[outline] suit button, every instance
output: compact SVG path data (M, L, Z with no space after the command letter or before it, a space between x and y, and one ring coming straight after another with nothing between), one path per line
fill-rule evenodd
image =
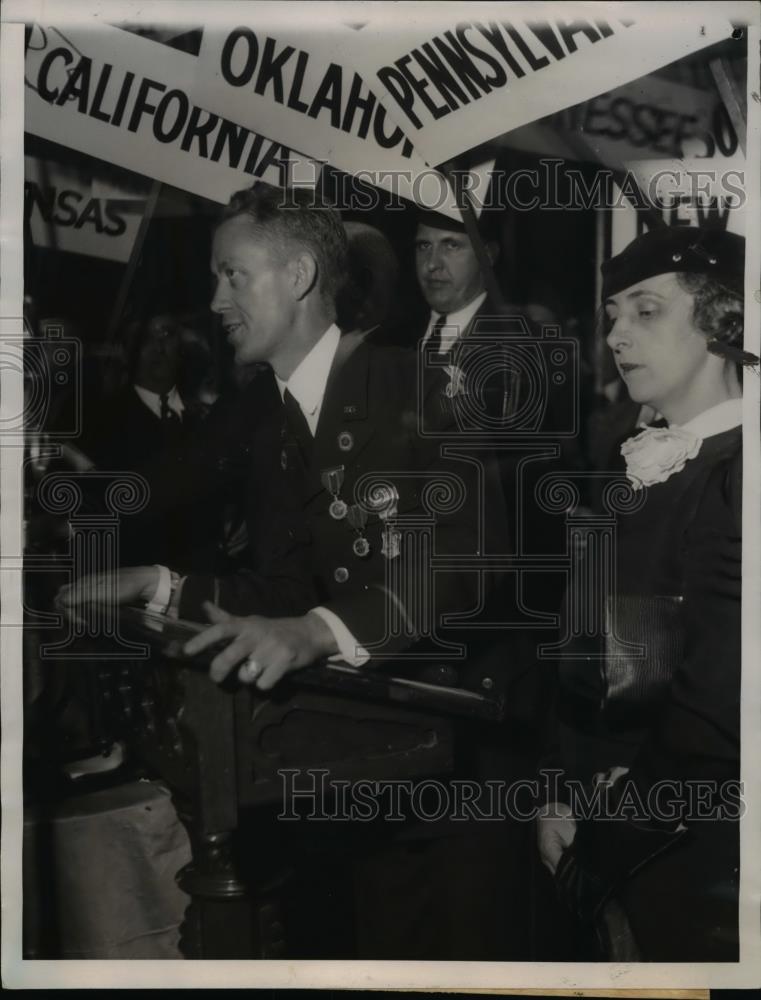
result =
M334 578L337 583L342 583L346 582L349 578L349 570L345 567L337 567L334 571Z

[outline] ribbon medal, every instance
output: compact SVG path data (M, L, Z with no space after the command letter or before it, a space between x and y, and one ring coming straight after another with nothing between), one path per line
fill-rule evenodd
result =
M360 558L365 558L370 554L371 548L367 539L364 535L364 531L368 517L368 513L358 504L354 504L348 511L348 524L357 532L358 536L354 541L352 546L354 554Z
M345 466L341 466L333 468L321 470L321 482L324 488L332 495L333 499L328 508L330 516L336 520L343 520L347 515L348 508L347 505L340 496L340 491L344 481Z

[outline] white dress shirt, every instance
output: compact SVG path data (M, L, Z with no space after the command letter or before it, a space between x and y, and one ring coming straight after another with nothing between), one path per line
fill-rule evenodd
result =
M443 314L447 316L446 324L441 331L441 340L439 353L446 353L452 348L486 299L487 293L484 291L464 307L456 312L444 314L432 311L426 331L423 338L423 344L430 338L434 326Z
M287 388L298 403L313 437L316 432L330 370L339 344L341 333L336 325L332 324L292 373L286 382L276 376L277 385L282 398Z
M147 408L159 418L161 418L161 394L156 393L147 389L142 386L135 384L133 387L138 396ZM185 408L176 386L173 386L166 395L168 407L181 419Z

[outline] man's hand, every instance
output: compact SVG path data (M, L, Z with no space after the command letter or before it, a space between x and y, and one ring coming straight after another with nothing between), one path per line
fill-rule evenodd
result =
M245 683L255 683L260 690L269 690L287 673L309 665L338 651L335 639L327 624L317 615L310 613L301 617L285 618L268 618L260 616L239 617L230 615L212 603L206 601L204 608L213 625L187 643L184 648L185 655L193 656L217 644L227 642L226 648L217 654L211 662L210 675L214 681L221 682L238 666L238 678Z
M572 844L576 834L576 821L573 817L569 806L563 803L551 803L544 808L538 818L537 835L538 848L542 862L550 871L554 875L563 852Z
M58 592L55 602L59 609L71 610L79 605L91 603L106 604L114 602L118 604L131 604L141 600L148 602L153 598L159 579L159 569L154 567L133 567L121 569L112 573L94 574L82 577L71 584L64 585Z

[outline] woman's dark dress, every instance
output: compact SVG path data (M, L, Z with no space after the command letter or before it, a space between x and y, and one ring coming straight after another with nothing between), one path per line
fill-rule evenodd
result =
M698 455L663 483L648 487L645 504L636 513L619 516L616 577L619 594L615 602L618 638L645 645L645 656L626 669L617 659L568 661L560 665L555 762L566 774L590 784L594 774L618 766L629 767L628 786L651 811L657 782L681 782L665 788L662 804L677 796L688 803L682 826L652 814L649 822L598 820L579 822L574 850L600 886L612 887L625 912L644 961L737 961L738 822L701 818L722 808L737 815L740 752L741 578L741 431L739 427L704 439Z

